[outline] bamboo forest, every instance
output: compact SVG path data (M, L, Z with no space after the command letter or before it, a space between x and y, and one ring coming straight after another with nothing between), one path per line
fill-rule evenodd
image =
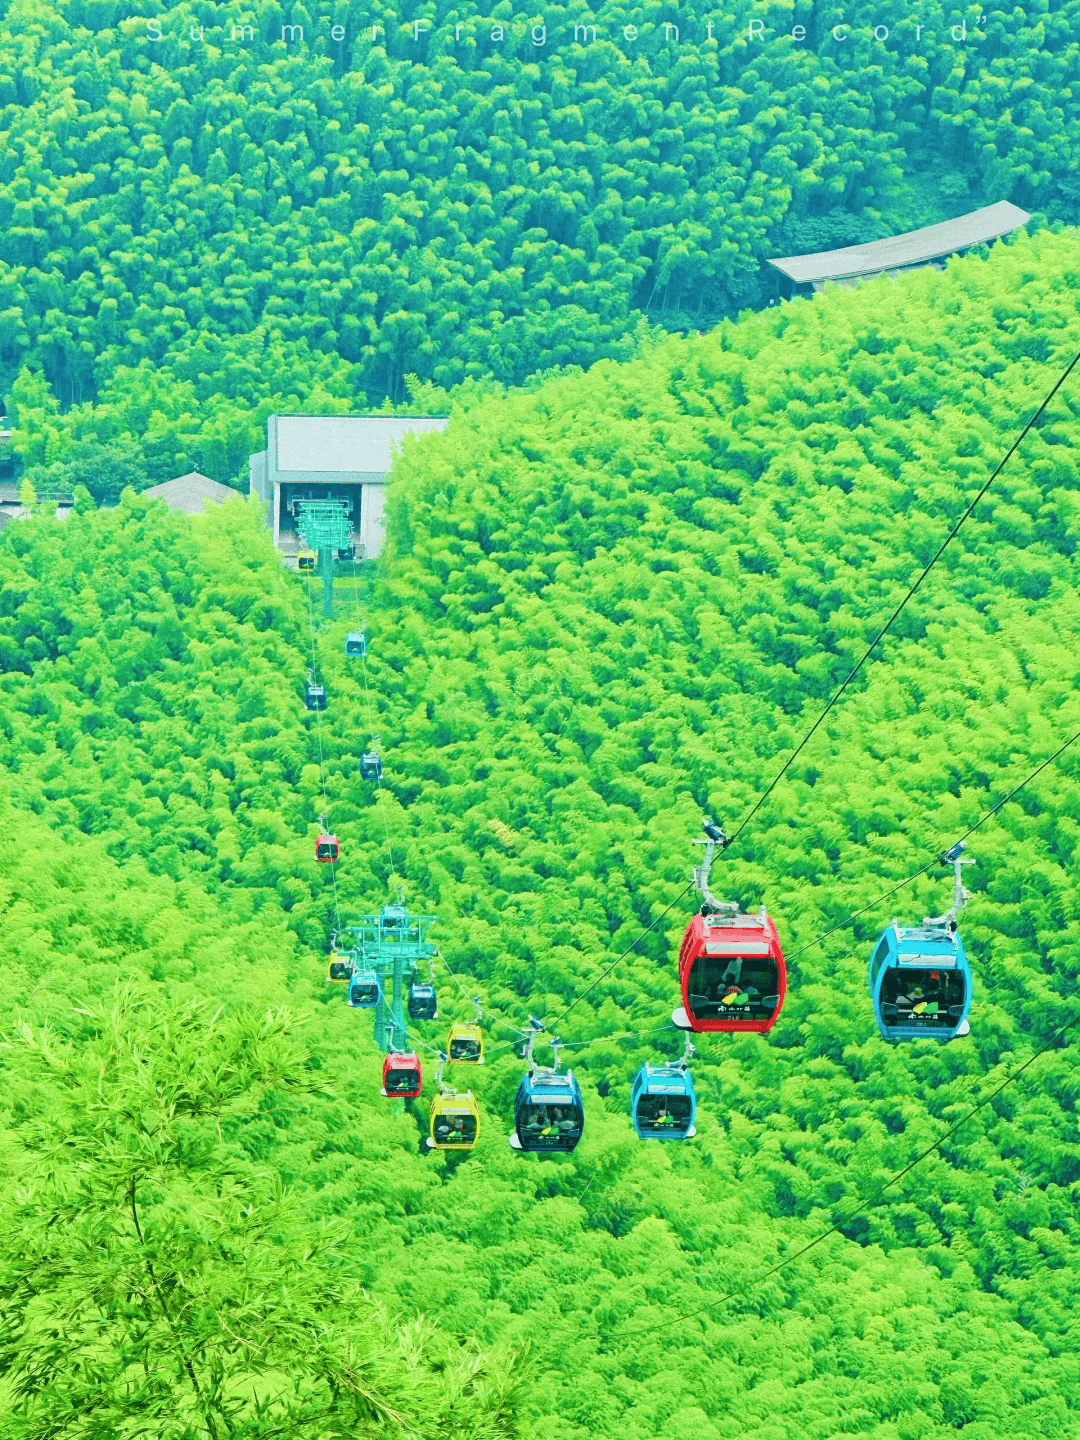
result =
M1080 1440L1080 291L1077 0L979 17L932 0L916 54L904 6L741 3L722 13L660 4L384 8L116 0L0 1L0 1440L839 1440ZM426 425L394 443L377 555L361 551L331 501L299 505L295 554L255 479L284 416ZM882 241L1008 199L1030 220L939 262L787 298L776 293L769 258ZM178 509L167 495L180 476L220 501Z

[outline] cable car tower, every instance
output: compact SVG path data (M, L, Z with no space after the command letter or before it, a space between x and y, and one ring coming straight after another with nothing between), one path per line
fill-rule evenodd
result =
M385 1051L404 1051L407 1045L406 998L408 989L421 975L426 976L437 949L426 937L427 928L435 922L436 916L410 915L402 904L385 906L380 914L363 915L359 925L348 927L355 938L352 958L353 974L369 973L376 977L378 987L374 1031L376 1043Z
M333 569L336 552L351 547L351 534L347 502L335 500L307 500L298 502L298 531L303 544L318 552L319 567L323 580L323 605L325 618L333 618Z

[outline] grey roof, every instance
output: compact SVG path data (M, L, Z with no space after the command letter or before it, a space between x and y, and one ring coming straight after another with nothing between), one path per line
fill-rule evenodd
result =
M394 450L407 434L446 428L447 417L365 416L312 416L281 415L272 417L276 424L276 454L272 456L272 467L276 472L327 473L344 472L376 475L390 470Z
M186 475L147 489L143 494L151 498L162 498L171 509L193 514L201 514L207 503L221 503L239 492L194 471Z
M998 238L1025 224L1031 217L1029 213L1004 200L952 220L884 239L831 251L769 260L770 264L801 285L853 276L878 274L884 271L922 264L944 257L970 246Z

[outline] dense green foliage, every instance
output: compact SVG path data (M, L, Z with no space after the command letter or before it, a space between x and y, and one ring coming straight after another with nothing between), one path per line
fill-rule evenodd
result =
M166 479L195 465L222 481L240 478L266 412L400 402L408 375L445 388L478 376L510 383L557 365L631 355L646 320L675 328L697 328L773 293L762 258L853 242L945 218L1006 196L1055 219L1076 219L1076 0L974 15L932 0L915 14L897 0L865 0L848 7L739 2L723 12L612 0L591 14L563 1L538 13L470 5L369 8L344 0L324 9L261 3L247 14L221 2L177 3L150 26L156 8L117 0L4 0L0 5L0 394L12 395L26 461L101 469L102 451L128 438L142 449L147 480ZM105 455L138 484L139 462Z
M106 1387L104 1428L149 1406L195 1435L241 1404L236 1433L258 1435L332 1400L356 1434L388 1405L426 1434L748 1438L1080 1436L1078 1046L1066 1038L899 1185L882 1185L1073 1015L1078 972L1077 757L1064 756L976 835L965 935L977 977L970 1039L890 1048L879 1040L864 987L868 944L889 917L940 910L949 884L934 871L817 946L815 937L926 863L1077 728L1078 394L1070 383L960 535L870 667L723 863L722 888L774 913L793 961L790 1000L772 1036L701 1040L699 1138L678 1148L634 1141L625 1106L635 1065L673 1050L674 952L690 901L679 901L702 809L736 821L996 461L1075 343L1076 235L1042 235L977 260L775 311L523 391L459 406L447 431L406 450L394 481L390 552L379 574L339 583L339 616L314 641L332 701L321 719L301 709L313 613L302 579L283 573L253 510L239 500L195 522L128 494L119 510L13 524L0 539L0 720L4 741L4 1008L25 1023L1 1054L4 1353L12 1357L0 1434L83 1433L63 1407ZM420 1030L431 1045L479 989L489 1010L491 1063L469 1075L484 1112L474 1154L422 1156L425 1105L382 1102L370 1022L320 980L331 929L392 896L399 882L413 908L438 910L440 946L463 986L440 974L443 1019ZM515 1157L504 1141L518 1072L512 1033L529 1012L553 1018L653 919L657 929L560 1024L585 1090L587 1133L572 1158ZM377 732L387 755L386 784L376 793L356 776L357 752ZM322 811L343 839L336 881L310 857ZM341 639L361 614L370 639L367 690ZM760 1286L748 1282L835 1222L841 1232ZM180 1348L169 1344L158 1287L183 1313ZM399 1342L392 1333L420 1311L440 1328Z

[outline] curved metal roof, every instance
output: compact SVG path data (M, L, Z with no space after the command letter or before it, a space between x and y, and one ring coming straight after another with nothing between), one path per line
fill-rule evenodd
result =
M1020 227L1032 217L1011 202L1001 201L951 220L888 238L826 252L772 259L768 262L799 285L866 275L923 264L942 258L973 245L992 241Z

